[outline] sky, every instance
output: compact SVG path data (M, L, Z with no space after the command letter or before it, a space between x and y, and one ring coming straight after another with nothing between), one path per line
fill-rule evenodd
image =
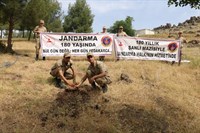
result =
M169 7L168 6L167 4L168 0L86 0L93 14L95 15L92 27L93 27L93 32L95 33L100 32L102 31L102 27L105 26L108 28L112 26L114 22L122 20L125 20L127 16L133 17L134 20L132 24L133 28L134 29L138 30L143 29L152 29L157 27L161 25L165 25L167 23L175 24L176 25L181 22L183 22L186 20L190 19L191 16L200 16L200 10L190 8L190 6L182 7L176 7L173 5ZM61 4L62 10L63 12L64 10L64 15L67 15L68 5L69 3L74 4L76 0L59 0L57 1Z

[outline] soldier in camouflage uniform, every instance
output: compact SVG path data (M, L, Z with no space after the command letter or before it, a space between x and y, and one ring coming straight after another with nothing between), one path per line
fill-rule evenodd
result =
M36 52L36 56L35 60L38 60L39 58L39 52L41 47L40 40L40 33L45 32L47 32L47 30L45 26L44 25L44 20L40 20L40 21L39 25L34 28L33 32L35 33L36 41L36 46L35 44ZM45 57L43 57L43 60L45 60Z
M91 84L94 89L97 88L96 83L102 88L103 92L103 93L107 92L107 88L108 88L107 84L111 83L111 81L108 76L108 73L106 65L102 62L100 61L96 61L93 54L92 53L88 53L87 55L87 59L90 63L89 67L88 68L86 73L79 84L75 87L78 87L83 84L83 82L87 79L88 79L90 84Z
M127 36L126 32L123 31L123 26L119 26L119 29L117 35L119 37L126 37Z
M179 56L180 56L178 63L179 67L180 66L182 58L182 48L185 46L183 45L187 43L186 37L185 39L182 35L182 32L180 31L179 30L178 35L176 39L176 40L180 40L181 44ZM172 61L172 66L175 62L176 61Z
M71 57L70 53L66 53L63 55L63 59L58 60L51 69L50 75L51 74L54 78L55 76L56 83L56 87L62 88L66 88L65 87L62 83L61 80L67 85L68 85L69 88L72 89L74 88L74 84L76 83L76 76L73 66L72 68L73 62L71 59ZM71 79L73 79L73 83L69 83L71 82L67 81ZM70 68L72 73L67 72L68 68L69 70Z
M106 34L107 32L107 28L104 26L102 29L101 35L102 34ZM105 59L105 56L99 56L99 60L102 61L106 60Z

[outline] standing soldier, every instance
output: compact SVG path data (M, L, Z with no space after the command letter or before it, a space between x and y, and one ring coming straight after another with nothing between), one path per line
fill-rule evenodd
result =
M181 44L179 56L180 57L178 63L179 67L182 59L182 49L185 43L187 43L187 42L186 38L182 37L182 32L180 32L182 31L178 32L178 35L176 39L179 40L180 40ZM172 66L175 62L174 60L172 63Z
M40 20L39 23L40 21L39 25L34 28L33 32L35 33L36 41L36 46L35 44L36 52L36 58L34 59L38 60L39 58L39 52L41 47L40 40L40 33L45 32L47 32L47 30L45 26L44 25L44 20ZM45 60L45 57L43 57L43 60Z
M118 32L117 35L119 37L126 37L127 36L126 32L123 31L123 26L119 26Z
M58 60L51 69L50 75L51 74L54 78L55 76L56 83L56 87L62 88L66 88L65 87L62 83L62 81L67 85L68 85L70 89L73 89L74 85L76 82L76 76L73 66L72 68L73 62L71 59L71 57L70 53L64 53L63 58L63 59ZM71 82L67 81L71 79L73 79L73 83L69 83ZM70 68L72 73L67 72L68 68L69 70Z
M104 26L102 30L101 34L103 34L107 33L107 28ZM105 57L106 56L99 56L99 60L102 61L104 61Z
M93 54L92 53L88 53L87 55L87 59L90 64L86 72L86 73L79 84L75 86L78 87L83 84L83 82L87 79L88 79L90 84L91 84L94 89L97 88L96 83L102 88L103 92L103 93L107 92L107 88L108 88L107 84L111 83L111 81L108 76L108 73L106 65L102 62L100 61L96 61Z
M123 30L123 26L119 26L118 33L117 32L117 37L127 37L126 31L125 33ZM117 58L116 61L119 61L119 58Z

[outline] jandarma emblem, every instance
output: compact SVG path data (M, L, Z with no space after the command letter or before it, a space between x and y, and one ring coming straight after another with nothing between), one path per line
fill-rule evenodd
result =
M171 52L177 51L176 50L178 47L177 43L173 42L172 44L171 42L168 46L168 50Z
M102 45L107 47L111 45L112 41L112 38L109 36L103 36L101 40L102 44Z

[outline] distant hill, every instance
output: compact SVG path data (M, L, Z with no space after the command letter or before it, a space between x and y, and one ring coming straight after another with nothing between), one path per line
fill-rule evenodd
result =
M158 27L154 28L154 30L157 36L161 37L159 36L170 38L175 38L177 37L177 33L181 31L182 32L184 37L186 37L187 41L188 47L200 47L200 16L193 16L189 18L191 19L185 20L185 21L181 23L181 22L177 25L172 25L171 23L167 23Z
M178 24L179 25L172 25L171 23L167 23L164 25L162 25L158 27L157 27L153 29L157 32L155 33L173 33L173 32L175 33L181 31L186 34L200 34L200 16L191 16L193 17L189 17L191 18L183 22Z

